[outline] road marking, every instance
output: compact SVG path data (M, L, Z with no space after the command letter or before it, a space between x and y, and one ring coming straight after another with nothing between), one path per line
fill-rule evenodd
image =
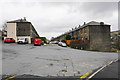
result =
M91 78L99 72L104 69L107 65L105 65L102 67L90 76L89 79Z
M90 76L89 76L87 80L88 80L94 76L99 72L108 66L112 64L112 63L117 61L118 59L114 61L110 61L110 62L99 69Z
M13 76L11 77L10 77L4 80L9 80L14 78L18 76Z
M93 72L88 72L90 73L87 73L84 75L80 77L80 80L84 79L85 78L91 74Z

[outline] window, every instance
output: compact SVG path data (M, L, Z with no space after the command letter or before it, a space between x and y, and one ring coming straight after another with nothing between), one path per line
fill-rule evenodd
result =
M86 40L88 40L87 36L85 39Z
M86 29L84 29L84 33L86 33Z
M85 40L89 40L89 37L85 37Z

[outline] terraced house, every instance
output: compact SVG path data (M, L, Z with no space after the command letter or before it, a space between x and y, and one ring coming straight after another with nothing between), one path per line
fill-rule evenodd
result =
M7 24L7 37L10 38L16 39L15 40L17 43L18 38L28 38L28 42L31 43L32 42L34 38L39 37L38 33L37 32L32 24L32 23L27 21L25 17L24 19L20 19L12 21L8 21Z
M72 46L80 49L91 50L107 51L110 51L111 50L111 46L110 33L110 25L106 24L103 23L105 22L98 22L92 21L88 23L83 22L85 23L81 26L80 25L76 28L71 30L72 31L66 32L66 33L59 36L53 39L54 40L61 40L67 38L65 37L69 35L70 37L71 35L71 42L70 46Z

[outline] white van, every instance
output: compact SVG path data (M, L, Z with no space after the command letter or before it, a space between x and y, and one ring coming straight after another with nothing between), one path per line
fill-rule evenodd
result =
M18 44L23 44L21 43L28 44L28 38L18 38Z

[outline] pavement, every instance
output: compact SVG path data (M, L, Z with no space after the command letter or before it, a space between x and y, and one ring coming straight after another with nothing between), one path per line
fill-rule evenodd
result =
M51 77L55 79L57 77L67 78L71 78L71 77L76 79L79 78L87 73L91 72L96 69L108 63L109 62L114 60L118 58L118 53L108 52L98 52L88 51L73 49L66 47L62 47L55 45L38 46L34 46L31 44L25 44L27 45L21 44L17 44L13 43L9 44L5 44L3 43L0 47L2 47L2 59L1 58L2 62L2 74L1 74L3 78L12 78L19 77L23 78L24 75L24 78L32 76L38 76L44 78L48 77L52 78Z

